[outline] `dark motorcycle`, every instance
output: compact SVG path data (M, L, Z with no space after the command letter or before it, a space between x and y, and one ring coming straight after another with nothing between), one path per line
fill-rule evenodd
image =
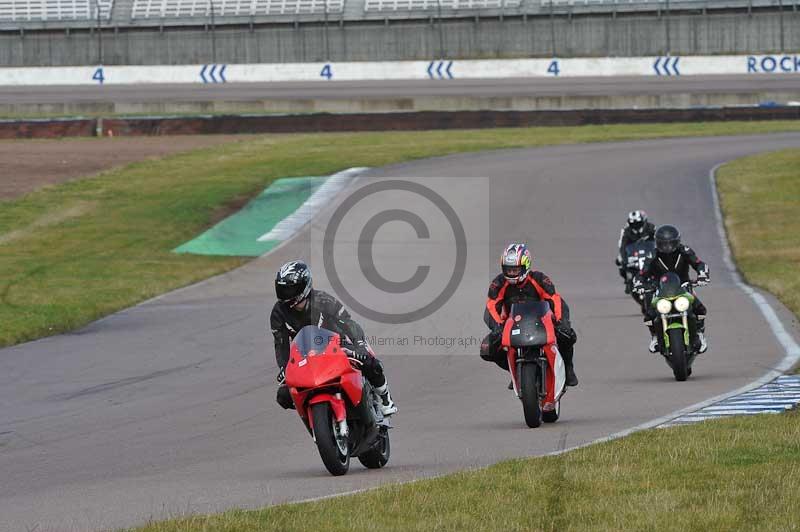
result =
M646 311L648 302L642 297L641 293L633 289L634 282L640 272L645 271L656 255L655 241L651 240L639 240L626 246L625 269L625 292L630 294L640 307L644 314Z

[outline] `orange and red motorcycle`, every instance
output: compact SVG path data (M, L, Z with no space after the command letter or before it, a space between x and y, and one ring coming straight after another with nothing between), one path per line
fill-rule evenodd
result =
M565 365L557 347L553 314L549 303L541 301L526 301L512 305L503 329L501 345L507 351L508 363L512 379L513 390L522 403L524 416L527 425L532 428L539 427L542 422L554 422L559 419L561 398L565 392Z

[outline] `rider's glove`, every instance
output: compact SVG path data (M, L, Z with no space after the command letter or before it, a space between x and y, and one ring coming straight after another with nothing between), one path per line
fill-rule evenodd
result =
M491 334L495 336L501 336L503 332L505 324L503 323L497 323L493 328Z
M362 364L368 362L371 357L366 343L363 339L356 342L355 347L352 358L354 358Z
M634 278L632 291L638 295L643 296L647 290L645 283L639 278Z
M285 369L281 368L279 373L276 378L276 381L281 385L285 383Z
M619 256L615 259L615 263L617 267L621 267L622 265L622 261L620 257Z
M571 342L572 344L576 343L577 339L577 335L574 330L571 326L567 326L563 321L557 321L555 325L555 330L556 334L565 340Z
M697 283L698 285L702 286L706 285L710 282L710 278L708 272L704 271L703 271L698 274Z

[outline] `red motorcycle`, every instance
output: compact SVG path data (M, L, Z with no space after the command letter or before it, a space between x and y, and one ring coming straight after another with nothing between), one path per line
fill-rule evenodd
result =
M512 305L504 326L501 345L506 349L514 392L522 402L526 424L532 428L539 427L542 421L549 422L556 422L560 415L560 401L566 389L565 382L565 365L557 348L553 315L549 304L541 301L527 301Z
M341 345L339 334L314 326L306 326L301 329L291 343L289 360L285 370L285 379L296 409L316 444L324 465L331 474L336 476L343 475L349 470L350 456L356 456L365 467L372 469L381 468L389 461L390 445L388 430L391 426L388 419L383 417L379 406L380 398L358 368L360 362L352 357L353 352Z

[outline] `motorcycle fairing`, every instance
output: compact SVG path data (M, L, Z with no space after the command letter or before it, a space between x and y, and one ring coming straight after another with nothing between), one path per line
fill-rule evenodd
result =
M327 402L331 405L331 408L335 421L340 422L346 418L346 406L344 401L342 398L330 393L319 393L310 398L305 408L306 413L306 417L309 423L309 427L313 430L313 418L310 414L313 405L316 404Z
M564 393L566 384L565 365L557 346L552 311L548 303L539 301L530 301L512 305L511 310L503 328L502 344L507 350L508 364L512 379L512 383L516 396L520 395L518 383L517 360L517 349L523 347L539 347L547 361L548 366L545 372L545 386L546 394L543 401L543 410L555 410L556 403Z
M302 328L295 338L302 341L293 341L290 348L290 356L285 372L286 382L298 413L305 419L310 420L308 413L311 404L327 401L331 403L338 421L342 420L331 397L341 403L345 413L346 405L343 400L332 395L332 388L335 388L334 393L340 389L353 406L359 405L362 399L362 373L353 368L344 350L339 346L339 334L312 326ZM322 337L326 339L319 343L319 351L306 345L313 339Z

